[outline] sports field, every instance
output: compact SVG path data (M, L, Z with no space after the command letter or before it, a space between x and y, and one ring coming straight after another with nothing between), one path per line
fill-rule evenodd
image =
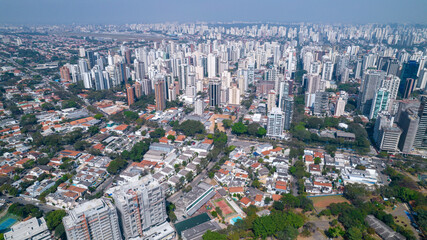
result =
M349 201L340 195L337 195L333 196L328 196L310 197L310 198L313 202L313 204L317 211L320 211L324 209L330 205L330 204L335 203L348 202L349 204Z
M6 230L19 221L19 217L16 216L9 213L5 214L0 220L0 232L2 232Z
M214 201L214 203L215 206L220 208L222 212L222 214L225 218L235 213L234 209L229 205L225 199L221 198L218 199Z

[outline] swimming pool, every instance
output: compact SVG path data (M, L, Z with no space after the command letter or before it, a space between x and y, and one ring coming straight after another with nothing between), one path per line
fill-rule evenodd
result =
M0 224L0 231L3 231L7 229L17 222L17 220L13 218L9 218L7 219L1 223Z
M238 220L242 220L242 219L239 215L238 217L232 218L230 221L230 222L233 226Z

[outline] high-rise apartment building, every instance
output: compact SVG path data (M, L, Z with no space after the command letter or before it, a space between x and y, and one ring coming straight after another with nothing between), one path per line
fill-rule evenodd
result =
M363 80L361 86L361 92L359 96L359 106L361 110L363 115L368 116L372 107L372 104L373 100L385 77L385 73L384 71L374 70L368 70L364 75Z
M285 96L281 101L282 102L281 105L282 112L284 113L284 128L285 130L289 130L291 127L292 119L293 115L294 101L293 95L287 95L289 96Z
M163 79L158 79L155 84L155 91L156 109L158 111L163 111L166 107L165 86L165 84Z
M421 99L421 103L418 111L419 123L414 142L414 147L416 148L423 149L427 149L427 100L427 96L422 96Z
M340 96L337 100L334 113L334 116L339 117L343 115L345 111L345 108L347 101L344 97Z
M404 83L405 84L403 92L403 98L405 99L409 98L412 93L413 90L415 85L415 79L411 78L407 78Z
M228 89L229 93L228 95L229 95L228 103L232 105L240 105L240 101L241 97L240 89L238 88L236 83L234 83L230 86L232 87Z
M398 125L401 128L402 132L398 145L400 150L404 153L408 153L413 150L413 146L418 128L419 123L419 119L417 113L417 112L412 109L409 108L401 114Z
M126 90L127 102L129 106L133 104L135 101L135 95L133 86L132 86L128 84L126 86Z
M217 74L216 69L217 68L216 65L217 58L214 54L210 53L207 58L207 68L208 78L212 78L216 77Z
M211 79L209 82L209 106L212 107L219 106L220 102L221 90L221 81L218 79Z
M330 81L332 80L332 76L334 68L334 66L333 62L328 60L323 63L322 78L322 80Z
M118 186L111 190L113 199L118 211L124 237L128 239L144 236L144 232L152 228L160 225L166 221L167 216L166 212L165 199L162 188L152 177L145 177L140 180L135 182L130 182L122 186Z
M329 111L329 93L327 92L318 92L316 93L315 94L315 98L313 110L314 115L319 116L323 116L328 115Z
M386 89L390 94L389 95L389 99L396 99L398 94L400 82L400 78L396 76L392 75L387 75L384 79L382 83L382 88Z
M204 108L204 104L203 100L199 99L198 98L195 102L195 107L194 112L195 114L200 116L203 115Z
M267 135L268 137L277 138L282 138L284 137L283 132L284 128L284 124L285 118L284 120L284 115L280 108L275 107L268 113L267 128Z
M67 66L63 66L60 68L60 72L61 80L64 81L70 82L71 81L70 72L69 68Z
M275 107L276 107L276 91L272 90L268 93L267 100L267 110L270 111Z
M402 131L393 123L394 119L387 113L380 113L377 118L375 123L374 130L374 139L376 143L378 148L382 151L392 152L396 152Z
M103 199L96 199L81 204L72 210L67 212L67 216L63 218L63 223L68 240L121 240L122 238L120 230L117 212L113 204L109 200Z
M389 99L389 94L388 90L382 88L378 90L373 99L369 116L369 119L373 119L376 118L379 112L384 111L388 109Z

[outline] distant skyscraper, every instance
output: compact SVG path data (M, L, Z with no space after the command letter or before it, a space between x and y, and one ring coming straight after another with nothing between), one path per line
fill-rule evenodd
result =
M156 106L156 110L159 111L163 111L166 107L166 103L165 88L165 84L163 79L159 79L155 84L155 92Z
M127 101L129 106L133 104L135 101L135 97L134 90L133 86L131 86L128 84L126 85Z
M116 63L115 74L115 78L118 84L118 85L123 83L127 83L127 78L126 64L122 63L118 63L117 65Z
M414 142L414 147L420 149L427 149L427 100L427 96L422 96L421 101L421 103L418 111L419 123L416 135Z
M141 80L145 78L145 74L144 63L136 59L134 61L134 66L136 74L136 79L137 79Z
M152 92L152 83L151 79L142 79L141 83L142 87L142 90L145 95L150 95Z
M417 74L419 66L419 63L415 61L408 61L407 63L403 64L401 76L401 81L399 89L401 96L403 96L408 93L412 93L412 91L414 87L414 82L417 78ZM409 79L410 83L407 83Z
M345 98L340 96L337 101L335 108L334 116L339 117L343 115L345 111L345 107L347 102Z
M268 137L277 138L283 138L284 122L284 115L280 108L275 107L268 113L267 128L267 135Z
M360 79L361 77L362 64L362 60L360 59L358 59L356 65L355 77L356 79Z
M391 74L392 75L397 76L399 71L399 63L397 59L391 59L387 60L389 61L388 65L387 74Z
M382 88L378 90L373 99L369 116L369 119L372 119L377 117L378 113L382 111L386 111L388 109L389 97L389 92L385 89Z
M308 74L304 75L304 84L305 92L308 93L315 93L321 90L321 80L320 76L311 74Z
M281 108L284 114L284 128L285 130L289 130L291 128L291 124L293 115L294 101L294 99L292 95L283 97L282 99Z
M80 240L84 239L99 240L122 240L117 213L117 212L112 203L107 200L101 199L96 199L81 204L72 210L68 212L67 216L63 218L63 223L68 240Z
M400 150L404 153L408 153L412 151L415 138L418 128L419 122L419 118L416 111L413 111L413 109L408 109L402 113L400 117L398 125L402 129L402 133L400 137L399 143L398 145Z
M254 63L248 63L248 70L247 74L248 84L252 84L253 85L255 80L254 79L254 75L255 77L254 72L255 68Z
M71 80L70 75L70 71L68 67L64 66L63 66L60 68L60 72L61 80L64 81L70 82Z
M270 111L275 107L276 107L276 92L273 90L271 90L268 95L267 100L267 110Z
M89 72L84 72L83 74L82 72L82 77L84 85L84 89L85 88L87 89L92 88L92 80L91 73Z
M153 178L146 177L136 182L130 182L124 185L116 187L112 190L112 197L117 208L121 221L120 221L125 239L135 238L144 236L144 232L165 222L167 217L165 203L165 199L162 188Z
M233 83L230 89L228 89L229 93L229 104L234 105L240 105L240 100L241 96L240 89L238 88L236 83Z
M392 75L387 75L389 76L386 76L382 83L382 88L383 88L390 92L389 99L396 99L398 94L398 91L400 83L400 78L396 76Z
M405 84L403 94L403 98L405 99L409 98L412 93L413 90L415 85L415 80L411 78L407 78L405 82Z
M80 46L79 49L79 56L80 58L84 58L86 55L85 48L82 46Z
M217 79L213 79L209 81L209 106L212 107L219 106L220 102L220 97L221 91L220 93L221 85L221 81Z
M315 94L315 98L313 110L314 115L320 116L324 116L328 114L329 112L329 93L327 92L318 92L316 93Z
M425 68L420 71L419 77L417 81L416 89L420 89L424 90L426 89L427 81L427 68Z
M372 107L372 103L376 93L380 87L385 77L385 73L384 71L372 70L367 70L369 71L365 72L361 86L361 92L359 96L359 106L361 110L363 115L368 116Z
M333 65L332 61L326 61L323 63L322 80L330 81L332 80L332 76L334 68L334 63Z
M195 103L195 107L194 112L195 114L200 116L203 115L204 108L204 104L203 100L199 99L197 99Z
M212 78L216 77L217 73L216 72L216 62L217 60L215 55L211 53L210 53L207 58L207 66L208 78Z
M390 115L386 113L380 113L377 118L374 128L374 139L376 143L378 148L382 151L393 152L397 151L397 149L401 133L401 130L393 124L394 119Z
M142 86L140 82L135 82L135 84L133 85L135 93L135 96L138 100L143 94Z
M88 60L89 69L93 68L96 64L96 59L94 53L95 52L90 51L86 51L87 60Z
M88 72L89 70L87 62L85 59L79 59L78 63L80 72L82 74Z

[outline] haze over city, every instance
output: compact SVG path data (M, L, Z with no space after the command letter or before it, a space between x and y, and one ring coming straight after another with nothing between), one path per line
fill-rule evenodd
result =
M281 1L273 0L260 1L252 0L219 0L215 1L201 0L157 0L153 1L139 0L74 0L70 1L58 0L20 0L16 1L6 0L0 0L0 23L17 24L113 24L169 22L173 21L184 22L207 21L211 22L226 21L279 22L347 23L414 23L423 24L427 23L427 3L423 0L339 0L285 0Z

